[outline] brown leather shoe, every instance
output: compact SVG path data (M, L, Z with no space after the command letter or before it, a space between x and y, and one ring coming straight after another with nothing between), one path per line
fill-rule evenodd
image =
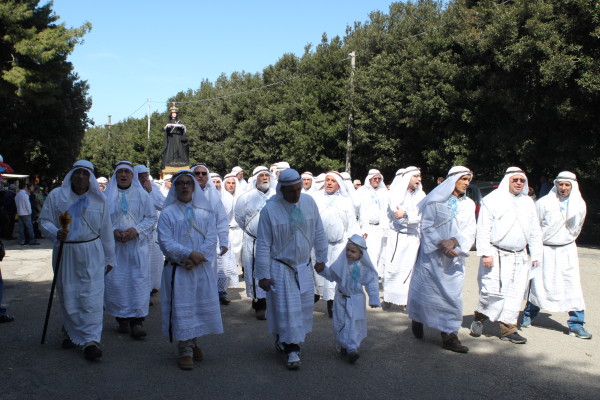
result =
M129 321L127 320L122 320L119 322L119 326L117 330L119 334L120 333L124 333L122 334L130 333L130 328Z
M198 362L202 361L204 357L203 354L203 353L199 345L195 345L195 346L193 349L193 360Z
M142 338L146 336L147 336L147 332L144 327L143 325L135 325L131 327L131 336L134 338Z
M470 349L466 346L462 345L455 333L448 334L441 332L443 342L442 345L443 349L453 351L459 353L467 353Z
M180 369L185 370L192 370L194 367L193 358L190 356L181 356L183 357L179 357L177 362Z

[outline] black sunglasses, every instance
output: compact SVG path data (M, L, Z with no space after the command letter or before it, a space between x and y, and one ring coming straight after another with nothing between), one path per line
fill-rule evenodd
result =
M203 175L201 176L206 176L208 173L205 171L197 171L193 173L197 176Z

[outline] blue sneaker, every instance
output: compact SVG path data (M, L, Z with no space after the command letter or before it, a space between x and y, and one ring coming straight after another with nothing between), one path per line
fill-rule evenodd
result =
M531 326L532 320L529 316L525 315L523 315L521 322L521 328L527 328Z
M586 331L584 327L582 325L578 325L570 328L569 335L572 336L582 339L591 339L592 335Z

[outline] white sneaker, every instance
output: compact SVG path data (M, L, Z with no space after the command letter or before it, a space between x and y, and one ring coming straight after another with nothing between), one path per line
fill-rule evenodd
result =
M481 336L483 331L483 323L479 321L476 321L474 320L471 325L470 327L471 333L472 336L477 337Z
M287 369L293 370L299 368L301 363L299 352L290 352L288 355L287 365Z

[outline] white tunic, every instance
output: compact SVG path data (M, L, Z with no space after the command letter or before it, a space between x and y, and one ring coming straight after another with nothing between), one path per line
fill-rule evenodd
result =
M164 335L169 336L169 323L171 319L172 325L173 340L184 341L208 334L218 334L223 333L223 329L219 305L217 285L217 274L213 262L215 255L217 239L215 217L213 212L198 208L194 208L195 219L193 225L187 226L184 215L186 204L176 201L162 212L158 225L158 234L160 246L168 261L164 269L161 293L162 317L162 330ZM193 250L203 254L207 260L201 264L189 270L181 266L176 266L174 285L172 280L173 274L173 263L182 264Z
M388 204L386 208L389 227L386 250L386 264L383 276L384 301L399 305L406 305L413 269L416 261L420 243L419 226L421 222L421 216L417 204L426 196L422 190L417 190L411 193L407 191L403 201L398 203L398 199L390 199L390 204L398 204L406 211L407 216L403 218L396 218L393 211Z
M158 244L156 226L154 226L152 235L149 239L149 259L151 271L151 289L159 289L161 285L162 271L164 264L164 256ZM160 190L160 188L153 182L151 182L152 190L149 194L153 201L158 217L165 201L165 197Z
M580 311L585 309L585 304L581 287L578 256L575 242L581 230L586 214L586 206L582 199L579 209L569 220L566 219L565 202L560 202L556 193L552 191L547 195L541 198L536 204L537 214L540 222L543 235L543 261L541 267L541 274L536 274L532 280L529 301L543 309L554 312Z
M114 266L114 239L106 199L84 193L88 198L88 204L76 233L73 228L74 220L69 224L70 232L63 246L56 287L64 326L71 340L78 345L84 345L89 342L100 342L103 324L104 280L105 267L109 265ZM46 237L53 240L53 267L55 271L60 242L55 238L60 227L59 216L82 197L69 190L67 203L61 202L59 193L65 188L57 188L51 192L44 204L40 217L40 228ZM88 241L84 243L69 243L67 242ZM87 241L99 237L97 240Z
M478 278L480 289L480 294L477 311L487 316L492 321L499 321L509 324L516 323L527 287L530 265L525 247L528 246L531 253L531 260L542 260L542 248L541 231L533 201L529 196L497 193L498 189L483 199L477 223L477 253L479 257L488 256L493 256L493 268L483 267L483 261L480 261Z
M447 201L428 203L423 209L420 228L422 237L417 259L412 276L408 297L407 310L410 318L445 333L457 333L462 323L462 291L464 278L465 258L474 241L476 232L475 211L475 203L470 199L464 196L459 199L456 214L452 218L452 209ZM459 251L459 256L452 258L446 257L439 248L438 243L453 237L458 241L459 245L455 250Z
M356 192L359 197L359 221L361 232L367 234L366 242L369 253L376 268L379 276L383 276L383 266L384 264L383 255L380 263L380 256L388 226L386 212L388 201L388 190L384 187L374 189L369 185Z
M343 196L338 193L330 195L324 190L312 194L318 208L328 242L327 264L332 264L338 257L345 248L347 239L354 234L360 234L360 228L357 222L354 209L354 205L350 197ZM324 300L333 300L335 296L335 289L336 283L328 281L315 272L315 294L322 295Z
M148 315L151 286L151 273L149 264L148 241L157 220L157 216L152 199L144 189L138 188L132 184L128 189L118 189L118 199L117 204L109 204L113 232L116 229L125 230L132 227L136 229L138 233L137 237L125 243L115 242L115 254L116 258L115 267L105 278L105 311L112 316L124 318L141 317ZM122 209L124 195L128 206L127 211Z
M379 285L376 271L366 267L358 261L356 266L360 272L358 278L353 279L352 275L354 263L346 259L343 253L338 260L330 267L326 267L322 274L326 279L337 282L337 288L335 296L333 311L333 332L335 344L350 351L358 349L362 341L367 335L366 297L363 288L365 288L369 297L369 305L374 306L379 306Z
M327 240L316 204L309 195L301 194L299 202L294 205L301 210L303 221L293 230L288 220L293 206L283 199L270 199L260 214L256 250L256 276L258 280L265 278L274 280L275 291L271 290L267 294L267 318L269 332L279 335L279 341L287 343L300 343L304 341L305 335L311 331L314 306L314 294L313 269L310 260L311 248L315 248L316 262L325 262L327 255Z
M235 219L240 228L244 231L242 253L242 264L244 268L244 278L246 285L246 293L249 298L255 299L261 299L266 297L265 291L260 288L256 279L255 268L256 241L260 212L267 202L268 199L275 194L275 190L270 188L265 194L255 188L246 192L239 197L235 206Z
M239 285L238 270L234 252L231 245L231 232L230 227L231 223L234 219L234 212L233 208L234 204L234 199L231 194L223 190L222 195L222 203L227 219L229 249L224 255L220 255L220 245L217 249L217 255L216 259L217 265L217 279L219 292L225 292L228 287L236 287Z

